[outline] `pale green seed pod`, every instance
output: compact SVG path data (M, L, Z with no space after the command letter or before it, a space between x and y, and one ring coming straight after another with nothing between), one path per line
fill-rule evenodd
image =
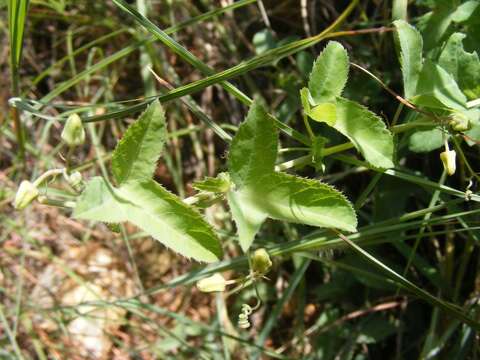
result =
M199 290L203 292L221 292L225 290L226 286L226 281L221 274L217 273L209 277L199 280L196 285Z
M440 158L443 164L444 168L450 176L454 174L456 170L456 154L455 150L446 150L440 154Z
M62 139L67 145L71 146L75 146L82 145L85 140L85 131L80 116L76 114L71 114L68 118L61 134Z
M16 210L21 210L28 206L31 202L37 198L39 194L37 187L29 181L25 180L21 182L16 194L14 201L14 206Z
M251 259L252 267L253 272L260 274L266 274L270 269L272 265L272 262L267 251L263 248L260 248L255 251Z

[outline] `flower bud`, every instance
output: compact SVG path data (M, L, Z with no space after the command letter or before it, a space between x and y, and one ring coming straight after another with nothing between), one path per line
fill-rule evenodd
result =
M21 210L28 206L31 202L37 198L39 194L37 187L29 181L25 180L20 183L20 185L15 196L14 205L15 209Z
M446 150L440 154L440 158L443 164L445 170L447 171L448 175L452 175L455 173L456 167L456 152L453 150Z
M197 282L197 287L200 291L205 292L221 292L225 290L226 286L226 281L221 274L217 273L209 277L202 279Z
M77 171L67 176L67 180L69 184L73 188L77 191L81 191L83 187L83 181L82 176L80 172Z
M463 114L459 112L457 112L452 115L450 122L449 120L449 124L453 130L461 132L469 130L471 127L471 123L467 117Z
M267 251L263 248L260 248L255 251L253 255L251 260L252 264L252 268L253 272L260 274L266 274L272 266L272 262Z
M85 140L85 131L83 127L82 121L79 115L75 114L71 114L68 118L61 134L62 139L67 145L72 146L77 146L83 144Z

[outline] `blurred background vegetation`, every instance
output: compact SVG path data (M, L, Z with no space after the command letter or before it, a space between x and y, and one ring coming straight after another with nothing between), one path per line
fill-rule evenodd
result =
M120 233L110 231L105 225L71 220L68 210L36 204L20 213L11 206L19 181L63 165L66 154L60 143L62 124L59 117L80 108L89 116L104 115L143 98L201 79L205 76L151 36L110 1L30 0L26 16L9 22L7 1L0 1L1 25L0 71L2 76L0 130L0 359L234 359L265 358L308 359L476 359L480 357L478 333L448 314L405 292L362 258L311 227L268 221L262 228L256 244L272 250L274 267L258 288L263 306L252 316L250 329L240 330L235 323L242 303L252 303L255 292L249 288L231 296L202 294L193 286L205 267L180 257L127 224ZM473 169L480 167L478 145L465 147L455 177L444 178L438 150L414 153L409 132L397 137L397 166L414 179L372 171L356 161L348 163L334 156L326 158L324 174L311 167L296 168L299 174L334 184L355 204L361 227L356 240L385 265L402 275L414 247L418 245L405 276L427 292L461 306L469 316L479 322L480 268L479 206L443 190L440 184L464 191L470 183L465 158ZM276 47L320 33L337 19L349 5L349 1L317 0L212 1L208 0L139 0L128 2L214 70L224 70ZM480 52L480 5L464 22L454 22L450 16L465 2L450 0L386 1L359 1L338 30L354 30L336 38L349 52L350 60L378 76L388 87L402 94L402 79L391 30L392 18L406 18L422 31L426 48L432 56L455 30L465 32L464 49ZM194 194L192 183L225 170L226 145L178 99L165 102L170 139L155 174L156 180L183 198ZM324 46L323 42L234 78L231 82L251 97L261 95L272 113L285 123L305 134L298 93L305 84L313 62ZM73 159L84 174L98 175L120 138L137 113L87 124L89 139ZM352 66L345 96L369 107L389 124L406 122L410 113L372 77ZM200 108L229 133L234 133L248 108L216 84L190 95ZM235 238L235 228L225 203L217 203L204 213L221 235L227 259L213 267L232 277L248 271ZM308 154L309 149L282 134L282 162ZM43 117L7 106L11 97L27 98ZM329 135L331 147L345 140L322 124L314 124L315 132ZM420 144L430 141L427 136L419 138ZM162 78L158 83L149 68ZM470 190L477 190L475 178Z

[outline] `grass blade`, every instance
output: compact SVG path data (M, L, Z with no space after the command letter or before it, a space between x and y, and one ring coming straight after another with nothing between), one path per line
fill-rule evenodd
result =
M356 252L363 258L383 272L390 278L415 295L434 306L442 310L465 323L480 332L480 324L462 312L460 308L452 304L442 300L432 295L414 284L384 264L352 241L340 233L337 235L344 241Z
M29 2L28 0L8 0L8 17L10 46L10 57L11 87L13 97L20 95L20 78L19 69L22 52L25 23L26 19ZM12 108L12 115L14 123L14 128L16 132L17 142L19 149L19 156L22 161L24 160L25 152L25 134L18 110L16 108Z
M272 50L241 63L227 70L217 73L185 48L132 7L122 0L113 0L116 5L126 12L158 39L174 52L203 73L209 76L208 77L169 92L161 101L165 101L197 91L214 84L220 83L223 88L247 106L251 106L253 100L230 83L223 81L265 65L309 47L322 40L343 22L359 1L353 0L347 8L332 25L316 36L291 43ZM293 137L297 140L305 144L309 145L309 139L302 134L284 124L274 117L270 115L280 130Z

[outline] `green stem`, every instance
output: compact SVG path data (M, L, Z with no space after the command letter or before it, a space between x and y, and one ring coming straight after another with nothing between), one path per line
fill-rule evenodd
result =
M38 188L42 183L48 179L48 178L57 176L63 174L63 172L66 170L64 169L50 169L44 173L33 182L33 185Z
M314 134L312 129L309 123L308 116L305 114L303 114L303 120L308 133L310 138L310 142L311 140L312 144L315 138L315 134Z
M70 201L60 200L47 198L43 196L39 196L38 198L38 202L45 205L56 207L64 208L68 208L72 209L76 207L76 202L72 201Z
M1 321L7 335L15 353L18 359L23 360L24 358L16 340L16 338L14 337L7 320L3 311L3 305L0 304L0 321Z

